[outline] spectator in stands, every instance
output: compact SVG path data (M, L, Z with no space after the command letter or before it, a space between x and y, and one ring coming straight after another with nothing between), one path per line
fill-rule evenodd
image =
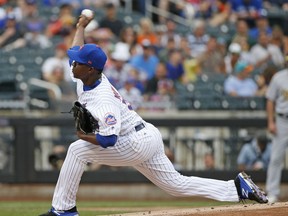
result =
M285 54L287 54L288 52L288 42L286 36L284 34L283 30L279 25L275 25L272 30L271 40L271 44L273 44L280 48L281 51Z
M140 73L137 69L132 67L129 72L129 76L132 80L133 78L135 82L135 87L139 89L142 95L144 92L145 88L147 79L146 74Z
M67 153L67 148L65 146L61 145L55 145L54 147L53 145L52 153L49 154L48 159L49 163L51 166L52 170L57 170L57 171L61 169L63 163Z
M173 151L166 145L164 145L164 150L166 155L172 163L175 169L178 170L182 170L183 168L183 166L179 163L177 163L175 159L175 155Z
M216 49L220 49L219 50L218 52L222 54L223 58L227 53L227 45L228 47L227 42L228 40L221 36L216 36Z
M44 19L40 16L37 2L36 0L25 0L22 7L22 21L23 23L27 23L31 21L40 20Z
M25 42L25 46L29 47L30 48L37 48L44 49L48 48L52 46L52 42L43 34L43 27L41 22L36 22L38 21L34 22L27 23L28 31L29 32L26 32L24 36Z
M43 33L43 31L45 24L44 20L39 16L38 11L37 2L33 0L27 0L22 3L24 8L22 12L23 12L23 17L22 17L20 22L17 24L17 28L24 34L22 38L18 40L14 43L9 45L6 49L7 51L11 51L13 49L21 48L26 46L30 48L37 48L44 49L50 47L52 44L49 40ZM15 18L16 20L16 15Z
M74 10L72 5L68 3L67 3L60 5L59 13L57 17L52 17L50 22L47 27L46 32L47 37L51 38L52 37L57 35L60 36L64 37L70 34L74 29L75 19L73 15Z
M165 30L160 38L159 42L161 47L165 49L168 44L169 40L173 39L173 40L175 44L175 48L179 48L180 47L181 37L179 33L177 33L176 28L176 24L173 19L167 19L166 24L165 23L166 30Z
M242 41L244 40L249 46L250 47L256 43L257 41L257 39L253 39L249 34L249 27L247 23L244 19L238 19L236 23L236 31L232 38L232 42L230 43L239 43L241 45L240 41ZM243 46L242 49L243 51Z
M263 0L263 2L264 8L265 8L269 11L270 9L274 10L272 9L278 9L278 10L282 9L284 10L286 9L287 11L287 5L288 7L287 3L288 3L286 0Z
M285 58L284 60L284 55L278 46L275 45L270 43L269 37L266 32L261 32L259 35L257 44L251 47L250 53L253 58L253 62L256 68L260 67L263 71L267 66L267 64L271 64L271 63L280 68L284 67Z
M85 34L85 40L87 39L89 39L90 43L94 43L101 47L106 53L110 53L111 51L111 47L113 47L113 41L114 37L112 32L109 29L105 28L96 28L88 35L90 35L89 38L87 38ZM109 65L109 62L108 63Z
M216 8L215 2L213 1L197 1L197 4L194 3L193 5L195 10L195 18L200 19L202 19L209 20L212 16Z
M103 0L99 1L91 0L81 0L88 9L89 7L101 9L104 7L108 4L111 3L117 8L121 6L121 1L123 4L123 1L117 0ZM134 2L133 0L132 2Z
M119 92L121 95L125 100L126 101L130 103L134 110L137 110L140 106L142 102L143 98L142 97L141 92L136 86L136 82L138 81L132 78L128 78L125 82L123 87L119 89Z
M210 37L208 41L206 46L206 50L198 57L196 58L198 62L200 69L201 73L216 73L225 74L225 66L223 53L221 51L218 47L217 44L217 39L214 37Z
M275 66L273 65L269 65L263 72L258 75L257 81L258 89L256 95L259 96L265 96L266 94L267 89L272 78L276 72L280 70Z
M266 132L262 131L259 131L256 135L251 141L251 142L244 144L240 151L240 152L237 159L238 168L240 171L255 170L266 170L268 167L271 151L271 144L268 138L267 137Z
M255 40L257 41L258 37L259 39L259 34L260 32L264 32L270 37L272 34L272 29L269 25L269 22L266 14L262 14L264 15L260 15L255 21L255 27L250 28L249 32L249 36Z
M209 25L213 27L216 27L227 22L229 18L231 11L231 5L229 1L230 0L216 0L213 6L213 3L212 5L212 9L213 13L211 19L210 17Z
M211 149L210 151L208 151L204 154L204 158L205 170L214 170L215 168L215 162L214 153Z
M132 44L130 48L131 58L135 57L133 56L141 55L143 53L143 49L141 44L135 43L137 44Z
M169 54L169 59L166 63L167 73L167 78L172 80L175 81L180 81L184 73L183 61L183 57L181 51L178 49L172 49Z
M225 80L224 85L224 90L225 94L232 96L243 97L250 97L255 95L257 91L258 88L256 83L251 77L250 79L250 74L253 70L253 67L247 63L243 61L238 61L234 69L234 71L232 75L231 75Z
M0 10L0 30L1 30L5 27L6 17L6 11L1 5Z
M165 63L161 62L159 62L156 68L155 73L155 74L151 79L147 81L146 87L144 92L145 96L149 98L149 97L157 92L158 85L158 81L163 79L167 79L167 71Z
M173 2L174 1L167 1L163 0L163 2L168 2L166 3L166 7L164 10L166 9L167 10L171 13L184 18L188 20L193 20L195 17L196 15L197 19L202 18L208 14L209 16L210 10L209 11L210 1L207 5L207 1L197 1L181 0Z
M288 2L287 1L283 1L281 7L284 11L288 11Z
M49 81L52 79L53 79L53 69L59 67L59 68L63 68L64 72L64 77L67 82L72 82L70 72L71 74L71 69L69 65L69 61L66 53L67 49L67 46L63 43L59 43L55 48L55 55L45 59L42 65L42 76L44 80Z
M0 48L2 48L2 47L7 51L20 47L22 47L25 41L24 38L24 33L19 27L17 23L15 15L13 13L9 13L11 14L8 14L6 19L5 28L1 30L0 31Z
M71 101L74 101L70 99L76 99L76 94L75 96L74 90L69 82L66 81L64 76L65 74L64 68L60 66L55 66L52 71L52 75L48 81L55 84L59 86L62 92L63 96L63 98Z
M156 94L151 95L149 99L149 101L153 103L153 105L149 107L151 109L157 111L155 110L161 111L169 109L171 109L174 93L174 85L172 81L167 79L165 80L161 80L159 81L157 86L157 90Z
M164 91L165 89L165 94L169 95L173 95L174 91L173 81L167 77L167 69L165 63L161 62L160 61L157 65L155 72L155 75L149 80L147 82L146 88L144 92L144 96L145 100L150 100L151 97L160 93L160 92L164 94L163 90ZM163 87L163 89L162 90L159 88Z
M122 30L120 34L120 36L119 41L124 43L128 45L130 51L131 57L136 56L134 55L142 54L143 52L143 50L141 44L138 44L137 39L137 31L135 30L130 26L125 26Z
M235 39L233 43L238 43L240 45L241 49L241 59L245 61L251 63L249 64L253 64L253 57L251 55L250 51L250 47L247 41L243 38L237 38L239 39Z
M158 50L158 56L160 60L161 61L165 62L169 61L169 53L173 50L178 49L181 53L183 57L183 60L192 58L191 57L191 50L190 50L188 41L186 37L180 37L180 41L178 45L175 43L175 39L171 37L169 37L166 46L161 48L162 49Z
M189 34L187 37L189 44L189 46L191 51L191 55L194 59L195 58L199 56L205 52L206 50L207 43L209 39L209 35L206 32L206 26L204 21L202 20L197 20L196 19L194 28L193 33Z
M13 14L18 24L23 18L23 14L22 5L26 4L25 3L25 1L17 1L17 3L15 2L9 2L11 3L6 2L0 3L0 29L4 28L7 17L9 14Z
M180 49L182 53L183 59L184 73L182 81L185 84L192 82L194 82L197 78L197 77L200 73L200 69L199 64L196 58L191 57L191 51L189 45L189 43L187 37L183 37L181 38Z
M147 40L154 46L158 46L159 40L158 42L158 38L155 32L154 31L154 27L152 21L148 18L141 18L140 21L140 28L137 34L137 42L138 44L142 44L143 41L147 41Z
M237 43L231 43L228 48L228 52L224 59L225 65L225 70L226 74L232 74L234 68L236 64L241 58L241 46Z
M55 109L56 110L69 107L71 106L71 103L77 99L75 90L74 86L72 86L70 80L68 83L65 79L65 72L63 66L57 66L55 65L52 69L51 74L52 75L48 77L50 78L44 81L46 81L56 85L59 87L62 94L62 96L60 100L56 98L53 91L48 91L48 93L51 105L51 109Z
M128 45L130 51L133 46L136 46L136 53L141 53L142 51L141 45L137 44L137 32L130 26L125 26L120 33L120 36L119 41Z
M184 67L184 74L182 79L182 83L185 84L192 83L196 81L199 74L201 73L200 70L199 63L198 65L197 59L193 59L193 58L191 59L185 59L183 63Z
M158 56L160 60L160 61L164 62L168 62L169 60L169 54L174 50L177 48L176 45L174 38L168 38L168 40L166 46L159 51L158 52Z
M128 63L129 57L130 59L130 54L128 45L122 42L118 42L115 46L114 50L111 54L111 61L109 66L108 66L104 69L104 73L112 84L113 84L116 89L120 89L120 88L124 87L125 79L126 81L129 77L129 72L132 68L132 66Z
M146 74L148 80L152 78L154 76L156 67L159 61L158 57L155 54L154 48L149 40L148 41L147 39L142 41L143 54L139 54L134 56L130 59L130 64L134 67L141 73L143 73L142 72Z
M187 37L181 37L180 45L179 48L181 51L184 58L184 59L188 59L192 58L191 54L191 50L189 45L189 41L188 41Z
M112 3L107 3L105 6L105 15L99 22L99 27L102 28L108 28L114 35L117 39L119 37L120 33L124 26L122 20L118 19L117 16L117 10L116 6Z
M254 20L262 14L263 9L262 0L232 0L234 1L230 1L232 9L232 16L235 16L234 20L235 19L245 19L247 22L252 23L249 26L253 24Z
M35 28L37 24L41 29L41 33L43 33L44 27L47 26L47 18L39 14L39 7L38 2L35 0L24 0L26 1L22 1L21 12L22 10L22 17L19 24L25 31L25 32L30 31L31 31L31 26L35 26L33 27Z

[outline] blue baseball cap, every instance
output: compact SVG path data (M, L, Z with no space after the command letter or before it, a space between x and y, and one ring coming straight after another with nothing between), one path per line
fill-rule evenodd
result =
M85 64L99 70L103 70L104 67L107 60L107 57L103 50L97 45L95 44L86 44L82 46L76 46L72 48L67 51L67 55L68 55L71 61L75 61L79 63Z

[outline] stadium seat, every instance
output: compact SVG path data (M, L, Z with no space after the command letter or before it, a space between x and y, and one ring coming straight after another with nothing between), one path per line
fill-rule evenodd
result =
M213 97L213 95L211 96L207 96L195 97L193 101L193 108L199 110L218 110L222 108L221 105L221 101L219 97Z
M238 97L225 96L224 98L223 96L221 102L223 110L224 109L233 110L264 110L266 105L266 102L264 97Z

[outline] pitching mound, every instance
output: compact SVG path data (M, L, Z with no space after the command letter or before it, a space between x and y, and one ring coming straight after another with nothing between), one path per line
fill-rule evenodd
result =
M121 214L121 216L144 216L142 215L149 216L204 216L202 215L209 216L221 216L225 215L230 216L282 216L288 216L288 202L281 202L273 204L247 204L231 206L209 207L201 208L183 209L161 210L149 210L141 212L124 214Z

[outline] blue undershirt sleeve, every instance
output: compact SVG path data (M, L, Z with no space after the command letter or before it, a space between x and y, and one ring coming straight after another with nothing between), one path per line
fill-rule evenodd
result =
M101 147L106 148L110 146L114 146L117 141L117 135L115 135L103 136L99 134L96 134L96 138L98 142Z

